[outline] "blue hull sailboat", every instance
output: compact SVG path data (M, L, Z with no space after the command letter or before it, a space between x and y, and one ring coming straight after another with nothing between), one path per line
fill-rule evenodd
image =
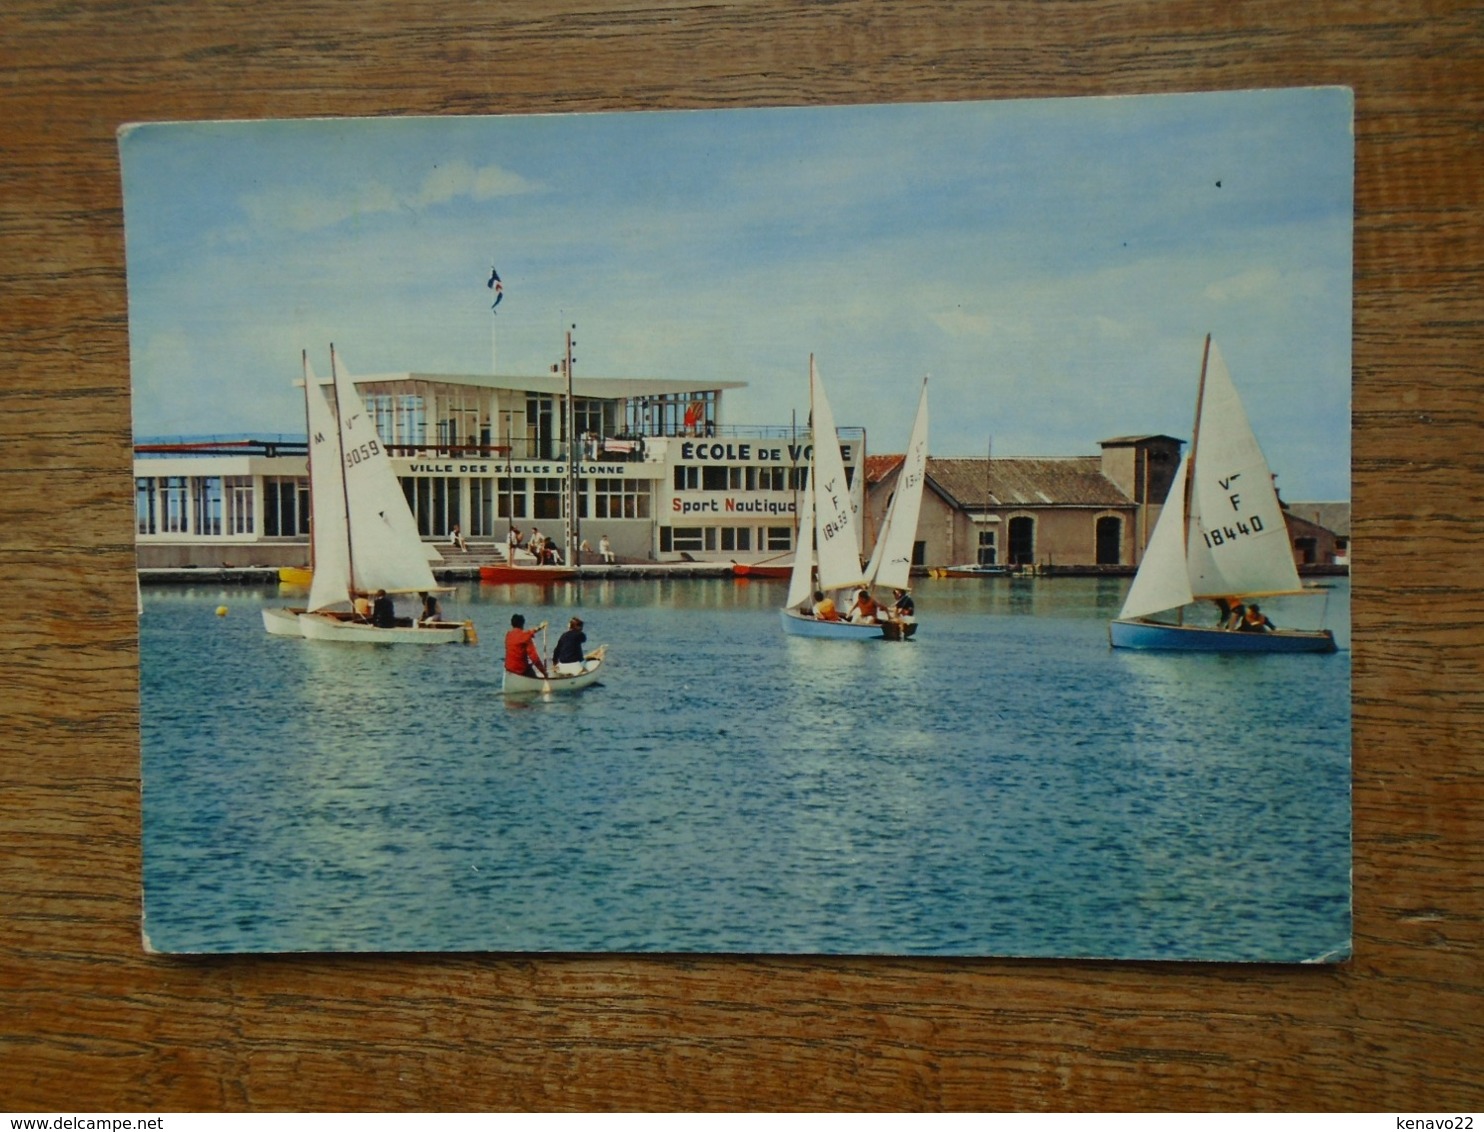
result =
M1331 631L1278 628L1247 630L1219 625L1185 623L1186 608L1197 602L1228 607L1270 596L1316 592L1302 589L1288 539L1288 528L1269 470L1221 355L1207 335L1190 454L1178 468L1146 551L1118 618L1110 623L1110 644L1116 648L1233 653L1335 652L1336 644Z

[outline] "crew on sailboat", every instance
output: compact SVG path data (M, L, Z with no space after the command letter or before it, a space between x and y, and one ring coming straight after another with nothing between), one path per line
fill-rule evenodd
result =
M371 621L374 626L382 628L392 628L396 626L396 616L394 602L387 594L385 589L379 589L376 594L372 609Z
M893 603L891 612L894 619L903 623L915 623L915 605L908 591L898 588L893 590Z
M841 620L834 601L822 591L815 591L815 602L813 612L816 619L830 621L837 621Z
M540 655L533 642L535 634L548 626L545 620L533 630L526 630L524 616L518 613L511 616L511 628L505 637L505 670L518 675L547 677L547 672Z
M1240 613L1240 622L1238 629L1245 632L1267 632L1276 631L1276 626L1266 615L1261 613L1259 606L1255 602L1248 605L1245 611Z
M867 589L863 588L858 591L856 599L849 612L849 619L852 623L861 624L873 624L879 621L879 607Z
M422 601L422 611L419 618L419 624L426 624L441 621L442 617L442 609L435 594L425 593L420 594Z

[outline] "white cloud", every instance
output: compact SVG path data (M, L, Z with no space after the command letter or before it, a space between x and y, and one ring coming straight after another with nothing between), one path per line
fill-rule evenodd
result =
M1256 268L1209 284L1205 289L1204 296L1214 302L1236 301L1262 297L1277 290L1282 285L1282 276L1273 268Z
M333 226L353 217L402 211L419 211L465 199L481 201L535 191L539 186L516 173L494 166L475 167L464 161L459 160L435 166L413 190L399 190L379 180L358 184L340 193L276 189L243 197L243 207L250 219L259 224L270 224L301 233Z
M930 313L929 317L932 322L948 335L955 337L974 337L987 338L995 331L996 323L989 315L969 312L960 307L953 309Z

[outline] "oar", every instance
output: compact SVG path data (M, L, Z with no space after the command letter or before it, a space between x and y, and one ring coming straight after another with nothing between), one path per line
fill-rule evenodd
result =
M547 636L546 631L548 622L542 621L540 628L543 642L541 649L544 658L547 654ZM543 676L542 690L545 695L551 693L551 684L549 670Z

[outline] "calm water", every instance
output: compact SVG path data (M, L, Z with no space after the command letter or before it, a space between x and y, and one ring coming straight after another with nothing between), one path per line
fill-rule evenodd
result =
M776 620L783 584L724 580L618 581L542 589L464 586L444 607L477 622L479 647L348 646L267 636L258 609L288 600L272 589L147 590L141 622L146 932L159 951L419 950L669 951L1073 956L1297 961L1349 950L1349 585L1331 591L1326 620L1347 648L1334 656L1175 656L1110 650L1106 630L1128 583L1105 579L924 581L917 590L920 639L902 645L784 638ZM585 617L590 645L611 645L605 683L570 698L509 704L498 693L504 628L513 610L561 626L574 611ZM1265 607L1280 625L1314 620L1321 602L1303 619L1276 600Z

